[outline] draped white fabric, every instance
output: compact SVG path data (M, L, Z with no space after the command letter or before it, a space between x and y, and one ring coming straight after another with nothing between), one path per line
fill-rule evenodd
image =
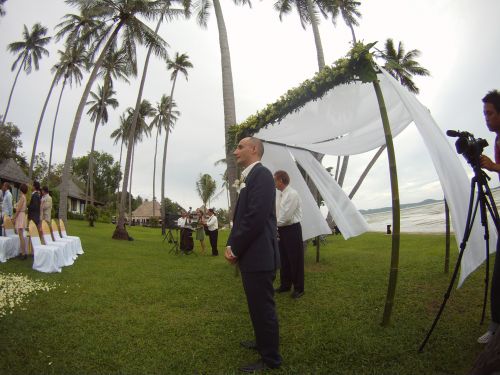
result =
M271 144L265 144L265 151L262 160L262 164L266 166L273 174L278 170L284 170L290 175L290 186L296 190L301 197L302 203L303 220L301 222L303 241L323 234L330 234L331 230L317 207L315 201L289 152L286 147L279 146Z
M294 146L329 155L354 155L375 149L386 143L378 104L372 84L363 84L359 82L334 88L321 99L307 103L304 107L284 118L280 124L260 130L255 136L260 139ZM380 84L384 97L393 137L395 137L413 121L423 138L434 164L450 209L453 226L456 232L456 238L458 246L464 234L470 188L470 183L456 153L452 148L426 108L391 76L382 70L383 74L379 75ZM462 260L459 284L485 260L485 245L480 224L477 217ZM490 230L490 250L494 252L497 236L495 230ZM279 169L287 169L277 165Z
M342 234L345 239L356 236L368 231L368 224L349 198L337 183L319 162L315 159L311 153L303 150L295 149L290 149L290 151L297 161L307 173L318 189L334 219Z

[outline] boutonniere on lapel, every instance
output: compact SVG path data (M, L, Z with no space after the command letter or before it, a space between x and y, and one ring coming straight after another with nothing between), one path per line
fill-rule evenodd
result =
M236 190L238 194L239 194L242 189L246 187L245 181L245 177L242 177L241 180L237 179L235 181L233 185L233 186Z

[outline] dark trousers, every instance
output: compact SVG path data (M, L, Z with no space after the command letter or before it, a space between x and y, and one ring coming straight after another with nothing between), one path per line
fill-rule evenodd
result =
M491 303L490 301L491 309L491 319L495 324L500 324L500 246L500 236L497 241L497 245L495 261L493 271L491 285Z
M218 231L217 229L213 231L208 231L208 234L212 251L212 255L218 255L217 245L218 237Z
M279 367L282 360L279 350L279 325L275 307L273 283L275 276L275 271L267 271L263 272L241 272L243 285L247 300L250 315L254 331L257 347L261 356L263 361L270 367Z
M281 260L280 279L280 289L289 289L293 286L294 290L300 292L304 292L304 249L302 237L302 232L300 223L290 225L278 228L279 238L279 247Z

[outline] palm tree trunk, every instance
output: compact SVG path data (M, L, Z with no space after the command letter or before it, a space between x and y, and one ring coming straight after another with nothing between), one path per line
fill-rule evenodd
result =
M165 235L166 224L165 220L166 216L165 203L165 179L166 161L168 141L170 130L170 121L173 102L173 96L175 88L177 76L177 73L176 73L173 81L170 96L170 100L166 122L167 126L163 154L162 170L161 187L161 203L160 208L161 206L162 226L162 235Z
M158 138L159 134L160 126L158 126L157 131L155 145L154 161L153 172L153 212L152 217L156 216L155 215L155 204L154 206L155 198L155 180L156 166L157 154Z
M371 169L379 157L385 149L387 145L382 145L379 149L368 164L367 166L359 178L349 195L349 199L352 199L361 185L368 173Z
M125 204L131 159L132 150L134 143L135 131L139 114L140 105L142 100L142 95L147 74L150 57L152 52L151 46L148 50L145 61L135 108L131 123L130 132L127 147L127 153L125 165L119 209L119 215L116 228L112 236L113 239L117 239L128 240L129 236L125 228ZM157 34L164 16L161 16L156 28L155 33Z
M36 150L39 134L45 113L52 92L55 85L57 81L58 77L57 73L56 72L53 79L47 96L43 106L42 110L37 127L34 140L31 158L29 169L29 178L30 182L32 180L33 168L36 154Z
M342 165L339 176L338 183L338 184L341 188L343 185L344 180L347 168L349 157L349 155L345 155L343 158Z
M312 0L307 0L307 7L313 31L316 48L318 62L319 72L325 66L325 62L323 49L320 35L318 26L319 22L314 11L314 6Z
M219 41L221 56L222 77L223 91L224 115L224 126L227 168L227 172L229 184L231 206L229 208L233 215L237 197L236 189L233 186L237 176L237 168L233 152L227 148L232 143L230 137L229 131L230 127L236 124L236 115L234 93L232 74L230 54L227 32L219 0L213 0L214 9L217 21L219 36Z
M352 36L353 44L354 46L357 42L354 29L353 25L350 23L348 23L348 27L350 28Z
M135 153L135 144L133 145L132 154L132 158L130 168L130 173L129 190L128 210L128 214L130 223L132 223L132 195L131 190L132 186L133 168Z
M66 83L67 79L67 77L65 76L59 97L55 115L52 130L51 138L51 142L49 156L47 181L47 185L50 187L51 167L53 150L53 148L55 131L58 115L61 102Z
M15 87L17 82L18 77L23 67L24 67L27 56L26 55L23 59L22 63L21 63L17 73L16 74L14 82L10 92L8 101L6 109L4 114L2 118L2 125L6 123L6 120L10 105L14 90Z
M88 184L90 192L90 204L94 206L94 194L93 185L94 171L93 173L94 167L94 153L96 136L99 124L101 120L101 115L100 113L96 119L93 135L90 154L89 155L88 178ZM100 112L103 112L102 108ZM86 199L87 201L87 196Z
M341 158L340 154L337 159L337 164L335 172L335 181L338 181L339 174L340 168L340 164Z
M117 35L123 24L122 21L120 21L109 38L93 68L78 107L70 134L68 144L62 176L62 181L60 189L59 218L66 222L67 218L67 206L68 188L69 184L71 163L78 130L86 103L93 84L97 76L97 74L104 60L107 51L115 40Z
M119 211L119 204L120 200L119 191L119 185L120 181L118 181L117 191L116 192L117 196L116 205L117 215L119 214L118 209ZM119 172L121 172L121 165L122 155L123 143L124 143L122 138L120 150L119 167Z
M387 148L391 184L392 202L393 226L392 243L391 262L388 289L386 299L382 323L383 327L389 325L393 305L397 282L399 262L400 230L400 206L398 184L396 162L392 136L386 106L380 86L379 81L375 80L373 84L376 94L383 125Z

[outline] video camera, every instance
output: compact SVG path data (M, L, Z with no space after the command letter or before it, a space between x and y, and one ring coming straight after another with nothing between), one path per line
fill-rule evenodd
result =
M479 138L476 139L473 134L463 131L448 130L446 133L448 137L458 137L455 143L455 146L458 154L462 154L469 164L470 164L474 167L479 167L479 159L484 150L484 148L488 146L488 143L485 139Z
M165 215L165 227L169 229L176 229L177 227L177 220L179 219L180 215L176 213L168 213L168 211Z

